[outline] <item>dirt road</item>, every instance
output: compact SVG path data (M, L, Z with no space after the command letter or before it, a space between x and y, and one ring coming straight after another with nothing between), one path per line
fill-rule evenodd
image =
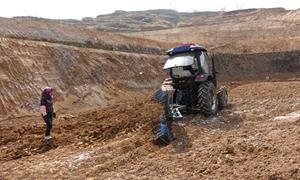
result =
M48 148L42 145L42 141L44 125L39 117L29 117L25 119L17 119L10 123L0 122L0 179L6 179L35 178L39 179L50 178L65 178L80 179L88 177L100 178L125 179L157 179L161 178L176 179L277 179L300 179L300 82L266 82L236 85L230 89L230 107L219 114L215 117L205 118L195 115L190 115L183 120L173 125L176 139L170 146L160 147L153 145L151 141L153 128L157 125L158 118L162 110L160 106L151 100L150 95L116 103L104 108L79 114L73 114L61 115L55 122L53 131L54 143L52 147Z

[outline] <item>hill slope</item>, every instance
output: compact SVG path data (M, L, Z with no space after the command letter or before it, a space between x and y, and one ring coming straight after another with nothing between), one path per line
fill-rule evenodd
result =
M167 42L181 43L185 42L193 42L206 45L211 50L216 52L231 53L249 53L272 52L288 51L300 49L300 33L299 14L300 10L296 10L288 11L280 8L278 9L254 9L226 12L218 15L205 18L191 18L187 19L192 23L186 27L182 26L178 26L175 28L169 29L143 32L127 33L135 37L137 36L145 38Z
M61 104L57 103L57 110L66 108L73 111L84 107L88 108L104 105L110 100L122 98L128 91L136 95L141 94L148 89L152 89L159 86L161 81L159 78L164 73L160 67L162 62L162 56L130 53L125 53L114 51L110 51L81 48L52 43L23 40L19 40L7 38L0 38L0 69L0 82L1 86L0 95L0 116L9 115L36 114L39 103L40 94L42 88L48 85L54 86L57 92L56 98Z

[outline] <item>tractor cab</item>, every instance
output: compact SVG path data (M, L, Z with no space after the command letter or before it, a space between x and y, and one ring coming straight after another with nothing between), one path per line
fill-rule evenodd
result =
M177 88L182 89L186 88L189 84L191 85L196 83L194 82L202 82L208 79L208 78L215 82L215 78L212 60L208 57L207 52L204 46L193 44L186 44L179 46L169 50L166 54L169 56L163 68L169 71L169 74L174 84Z

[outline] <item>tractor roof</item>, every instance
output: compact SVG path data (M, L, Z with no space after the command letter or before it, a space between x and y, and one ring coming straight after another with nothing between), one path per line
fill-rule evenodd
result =
M167 51L167 55L171 56L175 54L183 53L188 52L192 52L198 50L203 51L207 51L205 47L200 45L194 44L183 44L179 46L178 46Z

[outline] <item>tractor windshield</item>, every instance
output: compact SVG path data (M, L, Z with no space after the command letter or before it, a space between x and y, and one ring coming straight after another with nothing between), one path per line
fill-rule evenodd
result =
M164 66L164 69L168 69L176 67L191 66L196 63L196 59L194 53L180 53L182 54L177 54L170 57L168 59Z
M197 59L194 52L190 52L186 53L182 53L171 56L167 61L164 67L164 69L169 69L171 74L171 77L177 78L188 77L192 76L198 70L198 66Z

